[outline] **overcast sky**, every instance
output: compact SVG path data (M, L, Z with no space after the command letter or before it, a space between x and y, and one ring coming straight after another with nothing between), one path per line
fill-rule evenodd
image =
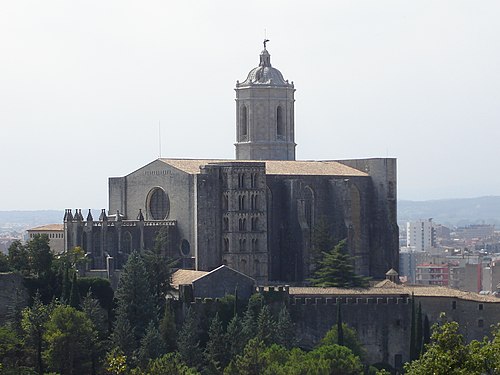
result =
M36 1L4 1L0 10L0 210L28 209L107 208L107 177L125 175L159 157L158 125L161 121L162 156L186 158L234 158L235 124L234 85L257 65L266 29L271 61L296 88L296 138L298 159L334 159L389 156L398 158L398 198L415 200L500 195L500 1L418 0L368 1L183 1Z

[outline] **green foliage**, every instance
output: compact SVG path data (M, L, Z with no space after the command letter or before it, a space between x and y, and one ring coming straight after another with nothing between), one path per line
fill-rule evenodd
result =
M350 349L344 346L337 345L323 345L307 354L319 362L324 361L328 364L329 370L329 374L334 375L351 375L362 374L363 370L363 366L359 357L355 356Z
M110 339L112 344L115 349L120 351L126 356L130 357L133 353L137 346L131 325L127 318L125 313L119 313L114 323L113 330Z
M144 336L141 340L141 343L138 352L138 359L140 364L145 367L149 361L149 360L158 358L165 353L165 344L161 335L159 331L156 327L153 321L150 321Z
M202 349L200 348L199 329L199 318L197 313L193 309L189 308L183 325L178 337L177 345L180 356L183 362L185 362L188 366L197 368L202 362Z
M91 352L92 366L92 373L95 374L104 356L106 347L106 342L108 335L108 331L107 312L100 306L98 301L92 297L90 290L84 298L81 305L84 313L91 322L93 331Z
M170 303L167 303L164 310L164 314L160 322L159 329L160 333L165 344L165 349L167 353L175 351L176 348L177 332L175 321L175 316L172 310Z
M289 312L286 306L283 305L279 313L277 322L276 327L275 340L277 344L282 346L286 348L286 349L290 349L296 345L295 331L295 327L293 323Z
M0 326L0 363L2 363L4 367L3 371L17 367L22 351L21 343L21 339L14 330L4 326ZM0 374L2 374L1 370Z
M259 315L261 309L264 303L264 297L260 294L253 294L250 298L245 312L243 318L242 327L242 331L246 342L247 341L255 337L257 333L257 319Z
M116 293L118 307L117 310L117 318L128 320L135 339L135 347L137 348L141 339L145 333L148 323L156 317L156 313L153 298L151 292L146 270L143 260L137 252L133 252L130 256L122 271Z
M62 282L61 297L60 299L61 303L65 304L69 304L72 284L70 280L69 273L70 266L64 265L63 275Z
M94 336L92 324L88 317L83 313L69 306L59 305L53 310L47 323L44 338L47 343L47 348L44 353L50 368L62 374L79 374L90 373L91 363L91 348Z
M230 358L236 358L236 354L237 355L241 354L246 344L245 337L243 333L242 325L241 320L238 315L235 315L228 324L226 332L226 341L228 344L228 353Z
M350 256L345 249L346 241L342 240L331 250L321 253L324 255L318 263L318 267L309 280L314 286L347 288L354 287L368 287L368 279L364 277L354 274L353 257Z
M167 233L167 228L162 225L156 237L153 250L146 250L143 254L144 263L148 272L150 286L156 306L161 310L163 310L165 304L165 300L167 295L171 289L171 281L172 269L178 263L178 259L171 259L167 257L167 246L168 242Z
M80 295L78 287L77 276L75 271L73 274L73 279L71 284L71 288L69 301L69 305L77 310L80 306L80 302L81 303L80 299Z
M9 272L11 269L9 261L9 257L7 255L0 251L0 272Z
M24 275L28 275L30 272L30 266L29 255L27 247L22 244L20 240L16 240L8 247L8 260L11 268L19 272Z
M331 234L331 226L325 216L321 216L313 228L311 245L312 245L310 252L311 257L311 261L313 265L317 263L322 257L322 253L330 251L335 245L335 242Z
M406 374L411 375L425 375L429 374L444 375L479 375L484 373L484 365L489 362L489 358L484 355L488 347L494 346L486 340L482 343L474 341L467 345L465 343L464 337L457 332L459 328L458 323L445 321L443 316L443 323L434 325L430 343L427 347L427 350L420 358L405 365Z
M35 234L31 240L27 244L27 250L29 255L30 267L31 271L35 273L38 277L42 277L46 276L51 272L51 268L53 257L52 253L50 249L48 235L44 234Z
M98 300L100 305L106 310L109 314L113 308L114 292L108 279L93 277L79 277L78 282L79 292L81 296L85 296L91 291L92 296Z
M121 375L127 373L127 368L126 357L123 352L118 349L114 349L106 355L105 368L106 374L115 375Z
M270 310L268 305L264 305L261 309L257 319L257 332L256 337L266 345L269 345L275 342L276 323L273 318Z
M365 355L365 351L361 343L358 338L356 331L345 323L342 323L343 341L343 345L351 350L354 355L362 359L363 359ZM338 335L339 330L337 325L335 325L326 333L324 337L321 341L319 345L320 347L323 346L340 345Z
M150 362L144 374L151 375L198 375L199 373L193 368L189 368L186 364L182 362L178 353L169 353Z
M206 372L209 374L220 374L229 361L226 341L222 322L217 313L213 319L212 319L208 333L209 339L205 347L204 355L206 366Z
M32 359L32 364L38 373L43 373L44 367L42 356L43 344L43 339L46 329L45 324L48 318L50 312L48 307L41 302L40 295L37 293L34 298L34 300L31 308L25 308L22 312L21 326L24 333L24 340L26 347L27 353Z

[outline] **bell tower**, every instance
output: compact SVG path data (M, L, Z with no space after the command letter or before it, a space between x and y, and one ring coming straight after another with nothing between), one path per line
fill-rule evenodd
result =
M261 53L259 66L250 71L245 81L241 83L237 80L236 87L236 160L295 160L294 123L294 85L285 80L279 70L271 66L270 55L265 45L269 40L265 39L264 48Z

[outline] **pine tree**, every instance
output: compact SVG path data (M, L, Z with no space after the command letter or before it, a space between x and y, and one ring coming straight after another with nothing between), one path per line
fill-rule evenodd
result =
M93 334L92 337L91 353L92 369L92 375L96 375L99 362L104 357L105 351L105 342L108 333L107 320L107 312L100 306L98 301L92 297L91 291L90 289L82 301L82 311L92 323Z
M241 354L245 346L246 342L246 338L243 331L241 320L238 315L235 315L228 324L226 332L226 340L228 344L229 349L228 350L229 358L236 358L236 354L237 355Z
M227 364L227 347L222 323L217 312L215 316L212 320L208 332L209 339L204 352L205 360L207 364L207 369L209 374L221 374L224 368Z
M156 317L153 300L145 266L143 260L137 252L133 252L130 256L122 271L116 293L118 307L117 312L117 320L120 315L124 315L123 320L128 321L132 330L135 340L135 347L137 348L141 339L145 332L149 321Z
M344 336L342 320L341 309L341 302L338 303L337 312L337 344L341 346L344 346Z
M177 346L182 360L190 367L200 367L202 360L202 351L200 347L199 330L199 321L198 314L193 309L189 308L183 325L178 337Z
M159 329L165 344L165 349L167 353L175 351L176 348L177 332L175 321L175 317L171 307L168 302L165 307L164 314L160 322Z
M70 294L69 303L70 306L76 309L80 309L80 302L81 304L79 290L77 280L77 276L75 271L73 274L73 279L72 281Z
M135 336L134 336L132 328L126 316L125 312L121 312L117 311L117 317L114 323L112 333L110 337L113 347L117 349L123 353L127 357L131 357L132 353L136 348Z
M257 318L259 314L263 304L263 296L260 294L253 294L250 298L245 312L243 318L242 327L242 331L245 338L245 342L255 337L257 333Z
M293 323L289 312L286 306L283 305L279 313L277 322L276 327L276 343L288 349L290 349L295 346L296 342L295 335L295 328Z
M311 278L309 280L314 286L333 287L347 288L352 287L368 287L368 279L364 277L354 274L353 257L350 256L345 249L346 241L342 240L331 250L327 252L323 252L323 257L318 263L318 267Z
M156 327L153 321L150 321L144 336L141 340L141 344L138 353L139 362L144 368L150 359L156 359L165 354L165 345L162 337L159 331Z
M270 345L275 342L276 324L271 314L271 312L268 306L264 305L261 310L258 316L257 323L257 333L256 337L260 340L266 345Z

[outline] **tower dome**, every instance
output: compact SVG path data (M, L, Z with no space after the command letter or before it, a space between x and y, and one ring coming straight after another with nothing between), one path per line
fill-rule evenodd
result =
M265 46L260 55L260 61L259 65L250 71L245 81L236 85L238 86L261 85L284 86L292 87L293 85L284 80L282 73L277 69L272 66L270 60L270 55Z
M294 123L294 85L285 80L279 70L271 66L270 55L266 48L267 38L264 42L264 48L260 54L260 65L250 71L245 81L236 83L236 159L241 160L295 160Z

